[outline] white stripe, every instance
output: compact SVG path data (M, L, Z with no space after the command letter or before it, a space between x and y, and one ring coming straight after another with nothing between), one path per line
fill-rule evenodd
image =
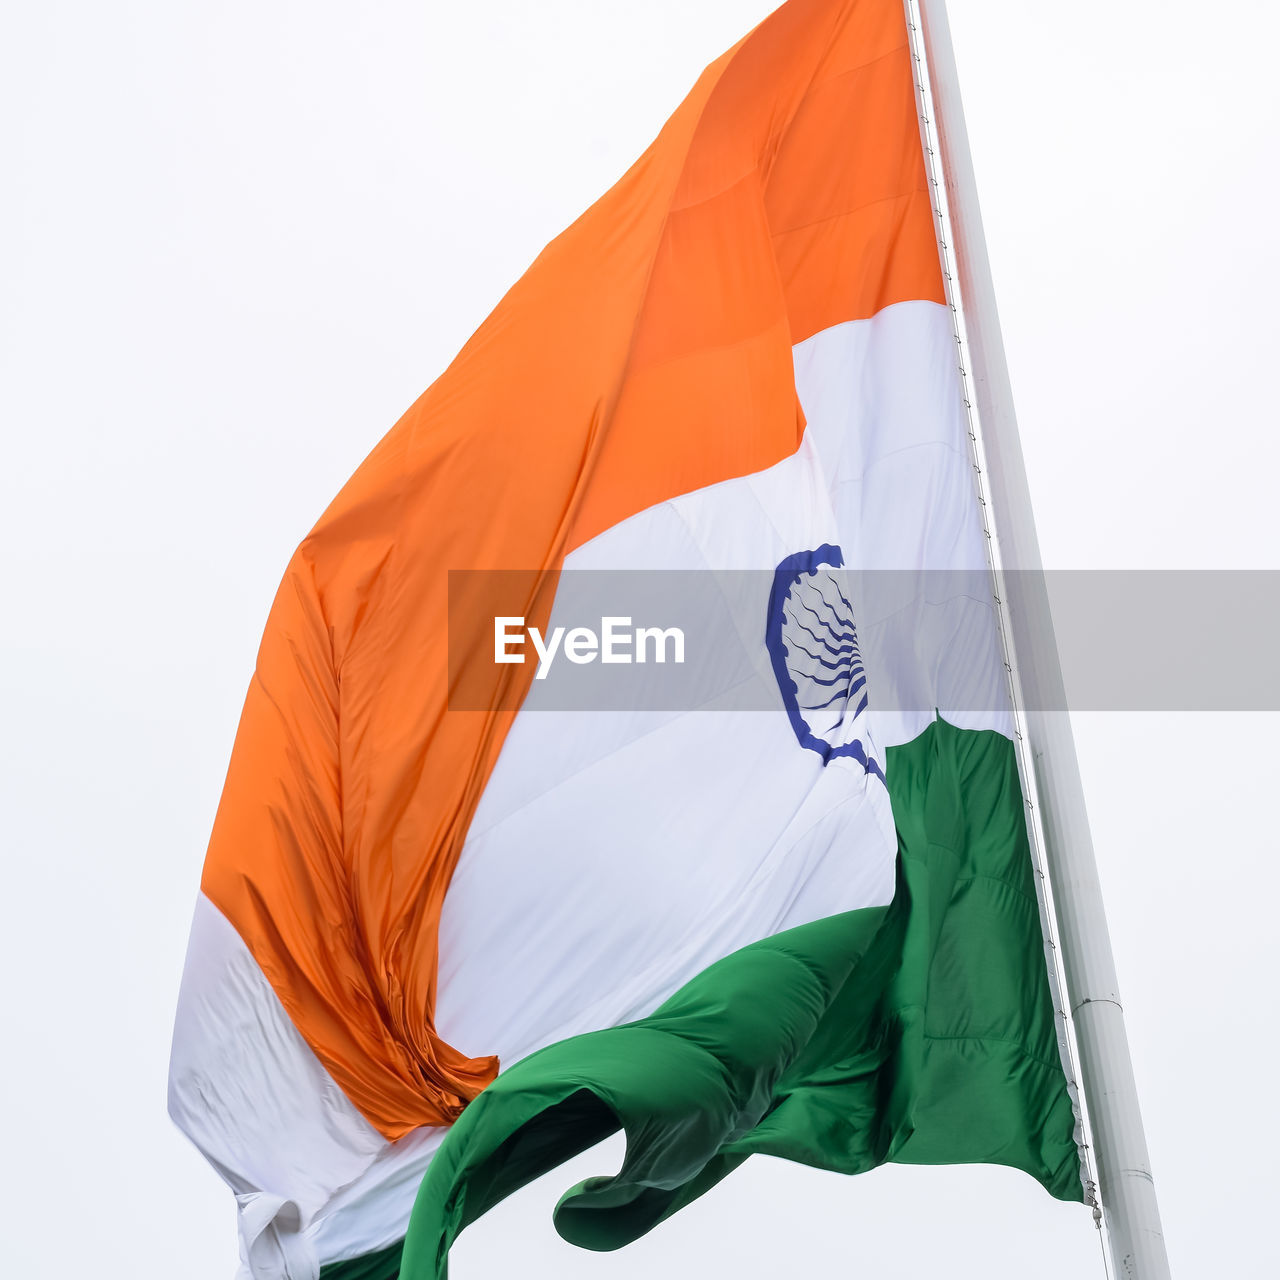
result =
M889 307L870 320L846 323L821 332L794 348L796 386L808 420L808 432L822 461L848 565L864 571L931 571L917 586L971 588L986 580L988 562L972 472L949 311L939 304L915 301ZM935 707L958 728L993 729L1011 737L1012 724L991 599L958 594L927 601L918 593L896 613L885 606L877 617L858 617L874 694L871 708L876 739L882 747L913 740L929 724ZM913 580L906 572L894 584L904 587Z
M751 678L777 703L770 711L582 712L539 710L549 695L538 683L515 723L475 817L443 908L437 1024L445 1040L471 1055L498 1052L505 1066L557 1039L641 1016L712 961L762 936L840 911L890 900L896 842L884 786L847 756L828 761L798 746L763 646L764 599L741 601ZM826 331L795 348L796 382L809 425L798 453L761 473L709 487L642 512L573 552L566 569L771 569L791 553L837 542L853 568L985 570L985 553L969 467L948 312L934 303L914 302ZM262 1191L296 1207L303 1242L296 1260L255 1266L258 1279L314 1276L314 1263L358 1256L401 1238L421 1175L442 1131L422 1131L392 1146L374 1135L314 1060L239 940L202 927L194 934L175 1045L175 1118L242 1191ZM916 593L857 617L872 698L869 743L874 754L919 735L936 709L961 726L1009 730L991 606L962 593L931 601ZM279 1219L272 1228L288 1248L290 1233Z
M359 1178L388 1144L345 1098L297 1031L249 951L225 917L201 894L197 900L176 1016L169 1079L169 1114L229 1183L239 1202L240 1246L244 1271L264 1280L315 1275L314 1249L286 1226L291 1215L304 1227L329 1203L335 1188Z

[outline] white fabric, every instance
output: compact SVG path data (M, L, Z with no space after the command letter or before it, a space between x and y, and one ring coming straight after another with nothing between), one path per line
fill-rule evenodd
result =
M850 322L825 330L794 348L796 385L808 422L807 432L822 462L847 564L858 571L911 571L879 576L873 596L878 615L857 617L870 679L873 732L881 748L910 741L924 731L937 710L958 728L993 729L1011 737L1012 724L991 596L969 594L982 582L988 563L956 365L955 344L948 308L916 300L891 306L869 320ZM889 608L887 597L894 589L912 593ZM950 591L945 599L923 597L941 587Z
M388 1145L382 1137L344 1097L294 1026L242 940L222 914L201 894L197 900L177 1010L170 1066L168 1106L170 1115L228 1182L238 1199L242 1275L257 1280L308 1280L319 1272L313 1245L298 1234L330 1200L336 1188L357 1178Z
M506 1066L556 1039L640 1017L712 961L756 939L839 911L886 903L892 898L896 838L882 782L849 756L824 758L798 745L762 640L770 575L761 573L733 605L747 659L743 684L755 683L769 710L563 711L541 709L551 688L538 682L513 726L469 832L443 908L437 1022L443 1038L469 1054L498 1053ZM809 425L798 453L763 472L709 487L643 511L573 552L566 569L772 569L791 554L837 543L853 568L983 570L986 561L957 386L949 313L938 305L916 301L820 334L795 348L796 380ZM401 1238L422 1173L443 1132L425 1130L389 1146L357 1114L311 1055L238 938L212 907L197 912L175 1039L171 1110L242 1197L262 1192L280 1201L265 1228L249 1200L249 1273L261 1280L314 1280L317 1263L366 1253ZM974 592L929 600L904 577L903 598L883 599L857 621L870 692L868 751L883 764L883 748L917 737L938 710L959 725L1010 731L991 603Z

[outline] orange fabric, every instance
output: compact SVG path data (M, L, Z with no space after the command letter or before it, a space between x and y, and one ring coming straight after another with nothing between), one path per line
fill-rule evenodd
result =
M564 554L627 516L682 492L768 467L795 451L804 425L793 386L791 345L832 324L869 316L895 301L944 297L920 151L901 0L791 0L706 72L648 152L612 190L544 251L457 357L366 460L293 557L269 618L206 860L202 889L242 936L299 1030L350 1100L388 1138L449 1119L494 1076L494 1059L468 1059L440 1040L433 1027L440 909L475 806L511 724L513 706L533 673L532 665L503 667L488 710L448 710L451 676L446 653L450 569L532 569L523 614L544 623ZM476 623L475 661L491 666L492 633Z

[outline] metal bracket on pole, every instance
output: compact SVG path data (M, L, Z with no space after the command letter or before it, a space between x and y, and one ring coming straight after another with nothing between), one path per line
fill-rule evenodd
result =
M1126 1036L1116 976L1036 534L984 237L944 0L904 0L909 26L918 5L954 256L958 280L948 281L948 298L961 308L969 356L967 375L972 389L993 540L998 540L997 560L1015 703L1025 738L1023 760L1039 803L1039 819L1086 1102L1093 1135L1100 1193L1114 1273L1125 1280L1167 1280L1170 1275Z

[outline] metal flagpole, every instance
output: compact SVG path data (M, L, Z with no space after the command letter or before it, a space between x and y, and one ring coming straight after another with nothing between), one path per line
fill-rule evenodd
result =
M1127 1042L1115 970L1039 551L983 232L944 0L904 0L915 55L922 32L927 74L920 76L926 160L941 160L942 193L931 171L949 301L958 308L957 335L968 402L978 413L971 426L979 495L986 504L998 609L1021 739L1019 746L1029 803L1039 807L1039 827L1048 866L1050 917L1054 914L1098 1171L1099 1189L1114 1273L1125 1280L1166 1280L1170 1275ZM953 248L959 295L948 264L948 247Z

